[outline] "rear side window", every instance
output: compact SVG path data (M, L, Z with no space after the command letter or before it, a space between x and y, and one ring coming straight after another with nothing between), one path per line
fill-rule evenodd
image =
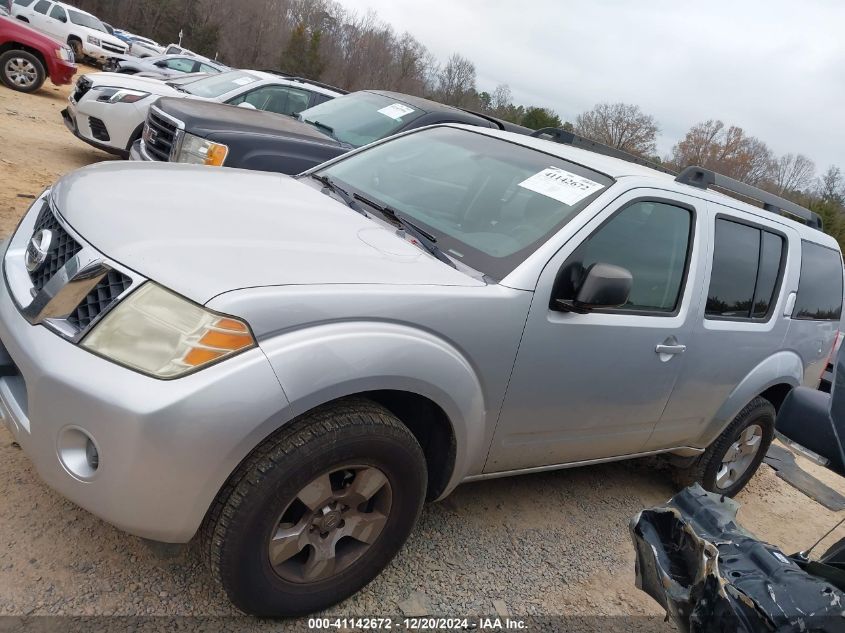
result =
M50 2L46 0L39 0L33 7L35 11L46 15L51 6Z
M843 268L841 256L837 251L803 240L802 245L801 270L796 302L792 318L815 320L839 320L841 316L843 285Z
M50 13L50 17L63 22L67 22L66 12L61 6L55 5Z
M14 0L14 4L18 6L28 7L32 4L34 0Z
M195 60L182 58L173 58L165 61L164 67L175 71L188 73L193 71L196 64Z
M687 263L692 223L692 213L687 209L660 202L643 201L633 203L615 215L584 242L568 259L558 278L558 296L574 299L584 273L595 263L613 264L627 269L632 274L633 284L628 303L613 310L672 313L678 304Z
M779 286L785 253L783 236L756 227L723 219L716 219L715 240L712 270L706 308L706 316L715 318L736 319L766 319L772 310Z
M246 102L253 105L256 109L280 114L293 115L307 109L310 98L310 92L291 87L275 85L267 85L232 99L228 103L235 105Z

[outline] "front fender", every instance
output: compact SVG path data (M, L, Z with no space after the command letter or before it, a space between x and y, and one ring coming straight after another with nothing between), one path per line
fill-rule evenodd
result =
M750 371L742 381L736 387L707 426L696 446L709 446L722 432L745 406L757 396L769 388L781 384L786 384L792 387L800 386L804 372L802 359L793 351L779 351L765 359Z
M443 496L453 489L476 465L482 464L488 450L486 434L484 394L478 376L468 359L450 343L428 332L400 324L370 321L356 321L318 325L287 333L261 342L261 347L269 359L290 403L290 415L295 417L317 406L343 397L368 391L393 390L410 392L426 397L440 406L451 421L456 443L455 467Z

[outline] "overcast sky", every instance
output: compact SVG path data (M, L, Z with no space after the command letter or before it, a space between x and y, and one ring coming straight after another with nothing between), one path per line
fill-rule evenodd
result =
M833 163L845 168L845 4L844 0L714 0L694 2L671 0L339 0L345 7L361 12L371 9L399 32L408 30L443 62L455 51L475 62L479 90L489 90L499 83L508 83L517 103L550 107L566 121L601 101L635 103L658 120L661 130L658 147L662 156L694 123L715 117L739 126L766 142L776 153L803 152L815 161L820 172Z

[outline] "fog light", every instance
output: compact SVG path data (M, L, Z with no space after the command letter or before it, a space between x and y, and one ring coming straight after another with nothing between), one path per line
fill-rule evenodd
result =
M93 437L86 431L78 427L66 427L59 434L57 447L59 460L67 472L76 479L89 480L95 476L100 466L100 451Z

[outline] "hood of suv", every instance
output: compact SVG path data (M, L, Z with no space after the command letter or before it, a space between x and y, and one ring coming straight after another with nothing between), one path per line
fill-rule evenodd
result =
M201 304L224 292L249 287L320 284L483 285L479 281L435 259L379 223L366 218L308 184L283 175L241 170L151 163L104 163L75 171L58 182L51 193L59 212L77 233L107 257Z
M236 133L256 133L287 138L294 138L336 146L342 146L339 142L310 125L292 117L280 114L205 101L182 99L162 99L155 105L167 114L185 123L185 129L193 134L207 138L217 132Z
M183 94L160 80L147 77L142 77L121 73L101 72L85 75L91 81L93 86L104 86L129 89L142 91L161 96L177 96Z

